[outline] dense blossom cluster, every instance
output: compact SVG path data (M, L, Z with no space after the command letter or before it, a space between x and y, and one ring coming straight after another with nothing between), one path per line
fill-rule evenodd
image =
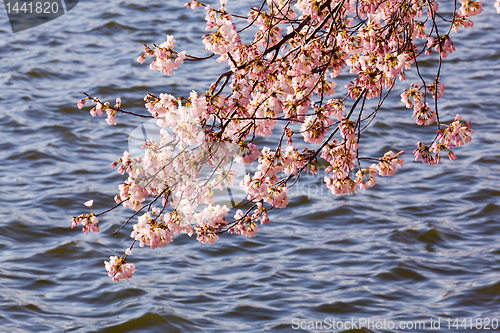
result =
M452 151L452 147L461 146L471 141L473 131L471 127L470 121L461 122L462 117L457 114L454 122L448 126L437 130L438 134L438 141L434 141L430 148L420 142L417 143L418 148L414 151L415 161L419 160L421 157L423 162L432 165L440 163L440 152L443 150L447 152L450 160L455 160L456 156ZM432 153L436 154L433 157Z
M268 0L251 10L246 17L229 13L226 0L220 0L221 8L213 8L196 0L185 5L192 9L205 8L207 33L202 37L205 48L230 67L203 93L192 91L188 98L177 98L167 93L145 96L146 107L160 130L161 138L156 142L149 140L144 143L144 156L132 156L127 152L111 165L129 177L119 187L119 193L115 198L117 204L137 211L132 217L138 217L130 236L141 246L160 247L168 245L177 234L196 234L198 241L207 244L215 243L221 233L228 232L254 238L260 224L269 224L268 209L287 207L290 201L289 188L295 184L302 172L317 173L318 164L327 164L324 181L333 194L352 194L375 185L378 176L393 176L403 164L402 152L387 151L382 157L360 157L360 140L365 129L373 120L397 82L406 80L406 73L415 69L420 79L401 94L402 102L411 109L418 125L437 126L437 135L429 145L418 142L414 157L432 165L438 163L444 150L452 161L456 156L451 150L470 141L473 131L470 123L459 116L449 125L440 120L437 100L443 96L446 87L440 81L441 61L455 50L451 34L474 25L469 18L483 12L481 1L461 0L455 10L440 12L438 0ZM175 37L167 35L167 41L152 48L146 46L138 61L143 64L148 56L154 58L149 68L170 75L186 60L203 60L174 49ZM121 109L121 100L117 99L115 107L88 95L77 104L81 109L88 100L96 103L91 112L92 116L107 114L107 123L115 125L117 112L131 113ZM136 269L124 259L132 253L128 250L122 258L112 257L105 267L115 281L130 278ZM82 223L84 233L99 231L97 214L92 213L73 218L73 227ZM418 60L427 55L436 61L436 73L427 82L418 67ZM256 172L237 175L236 164L256 166ZM237 186L246 196L246 202L234 202L231 192ZM257 34L246 43L244 32L250 24L258 27ZM277 144L271 148L258 144L258 138L272 136ZM218 202L217 191L228 191L232 204ZM366 103L371 98L379 103L374 109L367 110ZM347 72L351 80L341 86L341 73ZM500 13L500 0L494 5ZM247 19L237 26L237 19ZM243 179L235 183L238 175Z
M95 232L99 232L100 230L98 223L99 223L98 219L92 211L91 214L87 214L81 215L72 219L72 228L74 228L79 224L83 225L82 231L86 234L90 233L88 232L90 231ZM83 204L91 209L93 204L93 200L91 200L86 202Z
M137 271L134 264L128 264L125 258L133 253L127 248L125 255L119 258L116 256L110 256L110 261L105 261L104 263L109 276L112 277L115 282L119 282L120 280L124 280L128 279L132 277L134 272Z
M154 50L145 45L145 53L138 58L137 61L142 64L145 60L147 56L154 56L155 58L150 65L151 70L157 70L168 75L173 74L173 70L178 68L182 64L186 58L186 52L184 51L178 53L174 51L174 44L176 40L171 36L167 36L167 41L157 46L156 45Z

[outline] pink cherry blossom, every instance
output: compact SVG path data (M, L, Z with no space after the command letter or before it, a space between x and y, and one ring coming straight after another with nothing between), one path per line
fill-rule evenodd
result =
M241 149L238 155L235 160L237 162L241 164L247 164L245 165L251 164L254 160L260 156L260 153L257 146L251 143L249 144L241 143L240 145L240 149Z
M85 103L87 100L88 99L84 99L80 100L77 104L78 108L81 109L83 108Z
M392 176L398 171L396 166L402 167L403 165L404 160L402 159L396 158L400 155L404 153L404 151L402 151L395 155L392 151L388 151L390 152L385 153L383 157L381 158L379 163L377 164L376 168L379 172L380 177L381 176Z
M417 106L417 104L415 104L415 108L414 110L413 117L417 118L416 123L419 125L431 125L436 119L436 112L431 110L427 102L423 105Z
M234 228L234 232L243 236L248 237L256 237L255 233L259 230L258 226L247 216L243 214L242 210L237 210L236 215L235 213L234 220L239 221Z
M340 195L347 194L354 194L357 188L356 183L348 176L341 177L339 176L332 178L325 176L324 179L327 187L331 190L332 194Z
M467 15L464 15L460 13L457 13L454 21L452 30L455 32L459 32L460 27L466 28L473 27L474 25L474 23L470 20L469 20Z
M144 64L146 57L146 55L144 54L142 55L141 56L137 58L137 62L141 63L139 64Z
M86 234L88 234L90 230L94 233L99 232L100 230L98 218L92 213L92 214L81 215L77 217L73 217L72 222L72 228L74 228L79 224L83 225L82 231Z
M105 267L108 272L108 276L112 277L115 282L119 282L119 281L128 279L132 277L133 273L137 271L134 264L130 264L126 263L125 259L114 256L110 256L110 261L104 261Z
M401 100L405 103L407 108L412 108L415 104L415 108L420 108L423 104L423 96L421 92L419 90L421 86L417 83L418 84L412 84L409 90L405 90L401 95Z
M198 1L195 0L185 4L186 7L193 9L198 9L200 4Z
M358 184L360 189L366 189L370 187L374 186L377 180L376 178L377 170L377 165L373 164L367 169L360 169L356 174L357 177L355 182Z
M462 7L461 5L460 11L461 11L463 15L470 16L475 16L482 12L483 11L482 6L482 2L480 1L466 0L460 0Z
M318 144L322 143L324 136L326 132L326 129L323 123L319 120L309 115L305 120L301 126L301 131L305 142L309 142L311 143Z
M432 84L426 87L426 90L430 93L432 94L433 99L438 99L442 97L445 90L445 85L440 83L439 80L439 78L436 78L436 80L432 82Z
M288 188L281 186L276 186L272 185L268 187L268 192L266 196L264 198L265 201L271 205L277 208L284 208L288 205L290 198L287 196Z

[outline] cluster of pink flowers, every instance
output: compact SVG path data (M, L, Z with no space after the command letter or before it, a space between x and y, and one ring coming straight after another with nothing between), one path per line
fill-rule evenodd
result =
M333 194L339 195L346 194L350 195L355 193L357 188L357 183L348 176L348 174L343 171L338 171L334 173L332 178L325 176L324 178L327 188L329 188Z
M193 228L196 232L197 236L197 240L204 244L214 244L219 238L217 233L225 228L228 224L226 217L230 209L224 205L225 206L215 205L217 206L209 205L201 211L193 215L195 220L197 221L197 225Z
M359 186L360 189L366 189L375 185L376 181L377 165L373 164L368 168L366 169L360 169L356 174L357 177L355 181Z
M438 130L440 143L450 146L452 145L461 146L471 141L473 131L471 127L471 122L467 121L461 122L462 117L458 113L453 122L447 127L442 130Z
M114 282L118 282L121 280L125 280L130 278L134 275L132 274L137 271L134 264L128 264L125 259L127 255L131 255L131 252L128 248L125 256L119 258L116 256L110 256L110 261L104 261L105 267L108 272L108 276L112 277Z
M419 125L430 125L435 122L437 116L435 111L431 110L428 103L424 103L426 104L420 105L418 109L416 108L414 109L413 118L417 118L416 123Z
M433 141L430 147L419 142L417 144L417 149L414 151L415 161L417 161L421 158L424 163L429 163L430 165L439 164L441 159L440 156L441 151L446 151L450 160L456 160L456 155L452 152L452 148L456 146L461 146L471 141L473 130L470 121L461 122L462 117L458 114L457 114L454 121L449 126L445 126L445 128L437 130L437 138L440 142ZM436 154L433 157L432 153Z
M91 209L91 213L89 214L84 214L77 217L73 217L72 222L72 226L70 227L74 228L80 224L83 226L82 231L86 234L88 234L90 230L91 231L95 233L100 231L98 218L95 215L92 211L93 200L91 200L86 202L83 204Z
M417 83L411 84L410 89L406 90L401 94L401 98L402 102L404 102L407 108L412 108L413 106L414 110L416 110L420 108L423 104L423 95L420 91L421 85Z
M138 223L134 225L133 230L130 236L139 242L140 247L149 246L153 249L157 247L162 247L168 244L173 241L173 233L169 227L169 224L164 222L162 214L153 219L150 213L148 212L138 218Z
M246 237L255 237L255 234L259 229L257 225L251 217L245 215L242 210L238 209L234 217L235 221L240 221L235 225L231 231L232 232L242 235Z
M483 11L482 6L482 2L480 1L466 0L460 0L461 5L460 10L464 16L469 16L467 17L475 16L479 14Z
M293 7L289 1L269 0L266 7L251 9L239 30L236 24L241 15L233 15L226 10L227 0L220 0L221 7L216 9L199 1L188 2L185 6L194 9L204 6L207 34L202 37L206 49L219 57L218 62L227 62L229 70L221 74L205 93L191 92L189 97L176 97L167 93L145 96L146 107L159 129L161 139L145 141L143 156L132 156L127 152L111 165L127 176L115 198L117 205L135 210L139 218L130 235L140 246L161 247L167 245L180 233L196 234L197 241L213 245L225 231L253 238L259 230L257 223L269 224L268 210L287 207L290 202L289 189L307 169L315 175L319 158L327 162L325 182L333 194L350 194L376 185L377 176L393 176L403 164L402 154L389 151L382 158L360 157L362 132L372 123L387 96L410 70L416 70L422 82L414 83L401 94L401 100L411 109L418 125L437 125L437 136L429 146L419 142L413 156L431 164L439 163L441 152L446 152L451 160L457 158L451 149L469 142L473 133L470 123L457 116L450 125L440 123L436 100L444 96L445 88L437 74L431 83L426 83L416 64L420 58L433 54L440 61L455 50L450 32L474 26L469 18L482 12L481 1L461 0L454 12L439 12L438 0L413 0L409 1L389 0L349 1L298 0ZM138 60L142 64L148 56L155 57L149 68L170 75L185 61L202 59L174 50L175 37L167 36L167 41L153 48L147 47ZM116 124L116 114L124 111L119 98L114 106L88 95L77 104L80 109L90 100L96 104L89 112L94 116L106 113L108 124ZM112 257L105 267L116 282L131 277L136 267L125 262L127 252L122 258ZM243 190L247 203L232 202L232 206L218 204L217 190L227 191L231 197L231 190ZM84 232L99 230L97 217L94 213L73 218L73 227L82 223ZM353 76L343 96L336 96L339 76L347 68ZM259 138L276 134L281 125L282 133L274 148L259 146ZM249 24L258 27L255 37L245 44L240 34ZM257 165L254 173L238 174L236 165ZM369 98L379 100L378 105L371 111L366 110ZM450 30L442 29L441 24L449 24ZM494 5L500 13L500 0ZM361 166L371 160L369 167ZM231 93L222 93L229 87Z
M87 214L85 215L81 215L72 219L72 228L74 228L79 224L83 225L82 231L86 234L88 234L90 230L91 231L95 233L100 231L98 218L95 215L91 214Z
M324 136L327 131L329 121L329 118L325 117L321 121L319 115L318 117L308 116L302 124L300 129L302 133L305 142L307 142L315 144L319 144L323 142Z
M262 176L263 172L258 170L252 178L250 175L245 175L244 180L240 184L241 189L248 195L248 199L257 202L262 200L277 208L282 208L286 207L289 201L289 197L287 196L288 188L276 184L278 179L276 175L264 177Z
M344 118L343 113L343 112L345 108L344 102L338 99L333 99L335 100L329 100L328 103L317 109L315 113L319 114L320 113L326 115L324 116L329 116L337 120L340 120ZM315 103L314 106L316 106Z
M207 34L203 37L203 43L206 49L214 53L215 54L224 55L240 47L241 46L240 37L233 22L233 17L231 14L227 14L224 6L226 2L221 0L222 7L218 11L214 10L208 5L204 6L207 12L206 17L207 25L206 29L209 30L216 28L215 32Z
M473 22L467 18L469 17L465 15L463 15L459 13L455 18L455 19L452 26L452 30L455 32L459 32L460 26L461 26L464 28L469 28L474 26Z
M94 117L97 116L101 116L105 111L107 115L106 122L110 125L116 125L116 113L120 110L121 104L121 99L117 97L115 106L111 109L109 102L102 103L98 98L93 98L91 100L97 104L90 110L90 114ZM77 103L78 109L82 109L87 101L92 98L86 98L81 100Z
M445 85L440 83L439 78L438 76L430 85L426 87L427 92L429 92L435 100L440 98L443 96L445 89Z
M399 167L403 167L404 160L397 157L404 153L404 151L399 152L398 154L394 154L394 152L390 151L386 153L385 153L383 157L381 158L379 163L377 164L376 168L379 172L380 177L381 176L392 176L398 171L396 166L399 165Z
M145 53L140 56L137 60L139 63L143 64L147 56L154 56L155 58L150 65L150 69L159 71L168 75L172 75L174 70L178 68L183 63L186 58L186 52L184 51L178 53L174 51L174 44L176 41L172 35L167 36L167 41L159 45L160 46L156 45L154 50L145 45Z
M252 163L257 158L260 156L260 152L257 146L252 143L248 143L242 142L239 145L241 150L235 160L238 163L247 165Z
M428 164L433 165L436 163L431 153L430 152L429 147L421 142L417 142L417 149L413 152L415 157L415 161L418 161L421 157L423 162L424 163L430 163Z
M348 145L347 142L341 143L335 138L332 143L333 144L328 144L323 148L321 156L323 158L330 163L330 165L327 170L327 172L333 171L337 171L341 172L345 171L349 171L353 169L356 163L356 148Z
M407 108L413 108L413 117L416 118L416 123L419 125L431 125L436 121L437 113L431 109L428 103L424 99L424 94L420 91L422 87L419 83L415 83L411 85L410 89L404 91L401 95L401 99L405 104ZM445 90L445 86L439 82L439 78L435 78L437 79L430 85L426 87L426 91L435 99L438 99L442 97Z
M354 168L356 163L358 146L357 141L357 135L355 132L355 127L353 123L344 119L339 126L341 133L345 140L341 143L335 138L332 144L327 144L322 151L321 157L331 164L326 170L327 173L332 172L332 177L325 176L324 181L333 194L354 194L358 188L365 189L374 186L376 182L376 174L378 170L380 176L393 176L397 171L396 165L403 166L403 159L398 158L404 151L395 154L391 151L387 152L379 161L377 165L373 164L367 169L359 169L356 175L356 179L350 178L350 173Z
M432 37L428 37L427 40L427 46L426 55L430 55L431 51L433 48L440 53L440 57L445 58L447 58L449 54L450 53L454 52L456 50L454 45L451 39L448 35L443 35L440 37L436 38Z

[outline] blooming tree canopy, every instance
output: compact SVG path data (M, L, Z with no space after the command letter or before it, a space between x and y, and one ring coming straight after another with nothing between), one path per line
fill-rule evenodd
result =
M215 56L220 63L227 63L227 69L203 92L192 91L188 98L176 97L165 92L158 95L149 94L144 98L149 115L140 115L122 109L119 97L114 106L88 94L77 105L82 109L86 102L93 102L92 116L107 114L107 124L115 125L118 112L154 119L161 135L157 142L151 139L145 142L143 156L133 156L128 152L111 165L127 176L115 198L116 206L100 214L92 211L93 200L85 203L91 212L73 218L72 227L82 225L84 233L99 231L99 217L120 206L135 211L119 230L129 222L134 222L131 233L132 243L121 257L113 256L104 265L114 281L130 278L137 268L126 260L134 246L164 247L181 233L193 235L202 243L213 244L224 231L254 238L261 225L269 223L268 210L285 208L290 200L288 192L304 172L315 174L320 160L327 164L324 182L334 195L350 194L374 186L378 177L393 176L403 164L402 152L387 151L383 156L361 157L363 131L372 123L397 81L405 81L407 72L413 71L418 80L407 84L407 89L399 92L402 102L412 111L417 125L434 126L437 134L427 143L417 142L413 157L431 165L438 164L442 156L456 159L453 149L471 141L473 131L470 123L459 115L449 124L440 121L438 101L446 90L440 81L442 60L456 50L452 39L461 29L473 27L471 17L482 13L482 2L469 0L454 1L454 11L441 12L437 0L268 0L253 8L245 16L228 13L226 0L221 0L219 9L195 0L186 4L187 8L205 10L207 34L202 37L204 46L212 55L202 58L176 50L174 35L159 45L147 46L138 60L141 64L152 58L149 68L170 75L187 61L202 61ZM245 193L245 201L221 204L214 193L238 187ZM426 80L419 70L419 60L435 54L435 76ZM238 175L236 165L256 165L255 172ZM258 145L259 137L278 137L273 147ZM243 32L252 26L258 31L246 41ZM347 92L342 96L336 96L336 88L344 85ZM345 83L339 75L350 72ZM375 100L374 107L367 108L368 100ZM500 0L494 4L500 14Z

